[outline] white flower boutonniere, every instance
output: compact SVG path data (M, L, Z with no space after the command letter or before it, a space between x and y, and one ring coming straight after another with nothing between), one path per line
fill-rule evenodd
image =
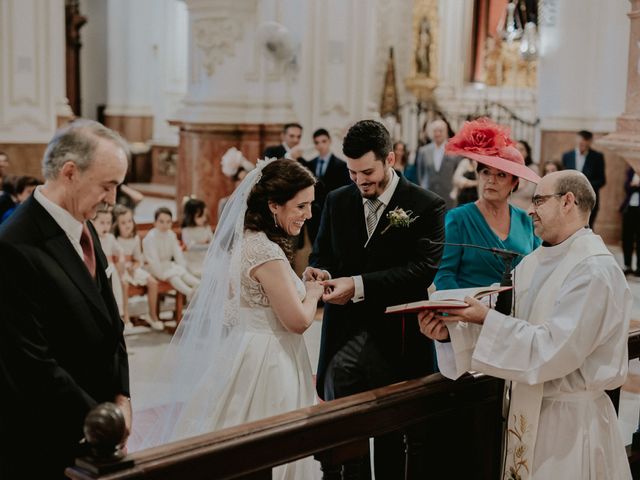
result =
M381 233L384 234L389 228L394 227L401 227L408 228L410 225L412 223L420 217L418 216L412 216L413 214L412 210L405 211L401 208L397 207L386 214L388 219L389 219L389 223Z

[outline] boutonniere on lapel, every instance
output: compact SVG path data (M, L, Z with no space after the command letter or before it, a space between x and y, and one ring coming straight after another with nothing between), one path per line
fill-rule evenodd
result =
M399 207L396 208L388 212L386 216L389 220L389 223L381 233L381 235L383 234L392 227L403 228L408 228L413 222L419 218L419 216L413 216L413 212L410 210L406 211Z

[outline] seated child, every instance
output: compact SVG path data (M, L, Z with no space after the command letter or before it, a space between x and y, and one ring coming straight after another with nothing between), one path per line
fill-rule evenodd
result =
M143 250L147 263L147 268L152 275L160 280L167 281L177 290L185 295L189 301L199 283L199 279L187 271L185 259L176 235L172 230L172 213L168 208L162 207L157 209L154 215L154 227L148 232L143 241Z
M124 312L123 305L123 294L121 277L124 269L124 256L122 250L111 231L112 223L112 213L107 207L102 207L97 210L96 215L92 222L99 236L102 249L109 263L106 273L108 278L110 278L115 299L118 307L119 313L122 317Z
M201 277L202 268L208 247L213 237L212 231L208 221L208 214L205 203L201 200L193 198L189 198L184 204L184 210L182 226L182 240L186 247L185 256L188 271L198 277Z
M122 205L116 205L113 212L114 223L113 232L115 237L123 252L125 261L122 280L123 288L123 308L125 328L131 325L128 311L129 285L146 286L150 323L151 327L157 330L164 330L164 325L159 319L157 310L158 300L158 281L142 268L144 261L142 250L141 240L136 231L136 225L133 218L132 210Z

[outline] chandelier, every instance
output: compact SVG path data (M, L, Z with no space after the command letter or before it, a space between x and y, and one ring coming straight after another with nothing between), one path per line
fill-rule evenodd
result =
M516 15L517 4L511 1L505 6L505 11L498 27L498 32L504 41L510 43L521 38L523 34L523 29L519 15Z
M498 26L498 34L508 45L519 41L518 51L520 56L524 61L529 62L536 60L538 56L538 35L536 22L531 21L527 21L523 28L522 19L527 19L526 3L525 0L510 0L505 7L505 11Z
M534 22L526 22L524 32L520 43L519 52L522 59L528 62L536 60L538 56L538 40L537 27Z

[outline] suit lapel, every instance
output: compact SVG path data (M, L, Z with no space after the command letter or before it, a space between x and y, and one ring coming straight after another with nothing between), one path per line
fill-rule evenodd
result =
M314 176L316 175L317 165L317 164L319 157L317 157L313 159L307 165L309 170L311 171Z
M591 166L593 159L593 155L591 150L589 150L586 155L584 164L582 170L583 173L592 171L591 170Z
M349 235L353 240L355 244L360 250L367 240L367 233L364 215L364 210L362 197L357 187L353 185L350 209L350 214L347 218L351 225L351 228L344 231L349 231L353 232Z
M387 215L390 211L398 207L406 211L411 210L412 208L412 203L410 198L406 194L408 189L407 186L407 181L404 177L400 176L398 184L394 193L389 203L386 207L371 237L365 246L369 247L377 238L381 236L381 232L389 225L389 221Z
M44 248L59 265L65 273L84 295L102 314L103 320L111 324L111 319L95 281L91 276L86 266L74 248L66 234L38 201L31 197L29 206L33 213L34 219L43 234L43 242ZM99 260L96 252L96 276L101 274L100 268L104 268ZM97 246L94 240L94 251Z

